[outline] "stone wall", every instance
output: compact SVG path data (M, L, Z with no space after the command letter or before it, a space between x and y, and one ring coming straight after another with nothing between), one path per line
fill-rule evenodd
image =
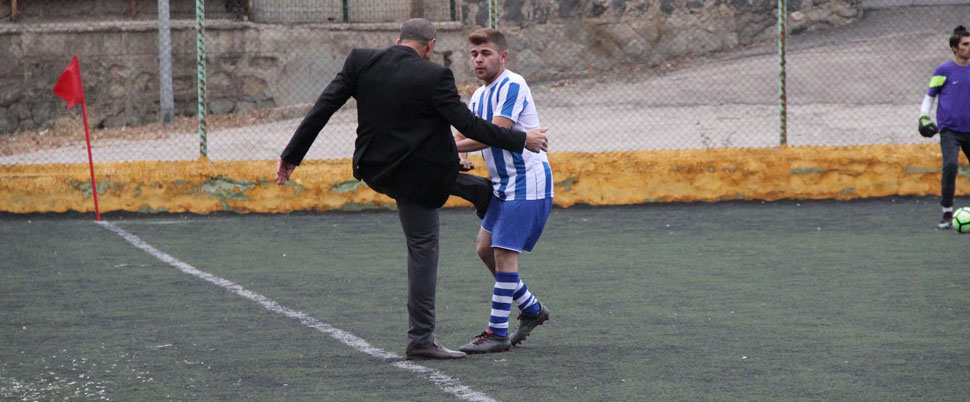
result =
M18 13L17 22L24 23L68 22L89 21L112 21L157 20L158 0L137 0L133 2L128 0L19 0L17 9ZM207 0L205 9L207 18L232 18L234 14L240 13L228 4L247 0ZM169 0L170 19L195 19L195 0ZM10 15L10 0L2 0L0 4L0 18Z
M627 66L656 66L666 60L708 54L773 39L776 19L773 0L500 0L500 28L508 34L512 55L510 67L536 83L567 77L598 74ZM158 119L157 26L153 20L104 22L62 23L0 22L0 134L43 127L63 112L64 104L50 92L53 85L72 54L79 54L92 127L135 125ZM342 65L343 58L354 47L384 47L394 42L400 23L348 24L267 24L214 20L207 23L208 108L214 113L237 113L255 109L311 104ZM487 24L486 0L464 0L460 3L463 22L439 22L439 41L433 61L453 67L457 80L471 85L475 81L467 67L465 35L474 28ZM172 23L173 69L176 115L190 116L196 113L195 22L175 19ZM860 0L788 0L793 32L845 24L861 17ZM112 0L101 6L123 9L120 1Z
M777 38L777 0L505 0L500 2L499 29L505 32L510 42L512 68L534 81L554 79L579 73L596 74L622 65L643 64L654 67L664 61L683 57L700 56ZM788 0L789 26L792 33L848 24L862 16L861 0ZM485 26L488 20L487 0L464 0L462 12L467 25Z
M0 25L0 61L0 134L42 127L64 112L65 103L50 90L74 53L79 55L91 127L109 127L138 124L157 120L159 104L157 25L149 21L108 23ZM342 66L344 58L353 47L384 47L392 44L398 33L399 24L313 25L286 26L225 21L209 21L206 34L207 62L207 99L210 112L218 114L312 103ZM196 47L194 25L187 21L172 22L173 84L176 115L191 116L197 113ZM451 64L450 56L464 47L462 28L459 23L441 23L439 27L440 42L433 60L439 63ZM457 69L459 80L473 80L466 68Z

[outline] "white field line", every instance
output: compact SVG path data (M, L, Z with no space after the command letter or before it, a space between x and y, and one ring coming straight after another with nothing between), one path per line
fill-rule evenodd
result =
M498 402L483 393L473 390L451 377L437 370L404 360L398 355L371 345L363 339L351 333L331 326L304 313L287 308L264 296L246 289L228 280L200 270L155 248L136 236L107 221L100 221L99 225L117 234L134 246L181 271L216 285L256 303L268 310L296 320L306 326L328 335L354 349L376 358L391 360L390 365L418 375L430 381L443 390L463 400L479 402Z
M144 221L139 221L134 220L130 221L126 221L125 224L128 225L160 225L181 224L191 223L194 221L184 220L176 220Z

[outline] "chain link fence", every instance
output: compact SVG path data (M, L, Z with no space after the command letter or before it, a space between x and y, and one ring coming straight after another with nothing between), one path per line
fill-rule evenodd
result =
M165 85L160 78L159 2L143 0L0 0L0 115L0 164L86 162L79 107L69 110L49 91L73 53L79 54L91 125L94 161L194 160L204 152L212 160L275 160L315 98L339 70L351 48L391 46L402 20L419 15L437 23L440 39L432 60L451 67L466 100L477 85L467 55L466 34L475 28L494 24L508 36L510 49L509 69L525 76L532 89L542 125L550 128L552 151L602 152L663 149L695 149L827 145L900 144L932 141L916 135L916 116L933 67L953 57L946 40L955 25L969 25L970 5L922 0L918 7L900 0L882 0L871 8L852 0L831 8L788 0L785 35L778 34L778 4L734 2L732 8L689 1L485 0L229 0L204 2L205 74L197 63L196 1L169 1L173 123L162 125ZM345 158L352 154L357 119L353 100L333 117L308 154L308 159ZM205 123L200 131L198 77L205 77ZM785 81L780 77L779 39L785 37ZM779 91L785 82L784 103Z
M207 0L203 1L187 0L168 0L169 17L174 20L195 20L197 5L202 4L207 18L215 20L251 21L270 24L398 22L418 13L433 21L454 21L458 19L460 0ZM4 0L0 6L0 20L5 23L21 23L30 24L60 22L72 23L82 21L156 21L158 17L158 0Z

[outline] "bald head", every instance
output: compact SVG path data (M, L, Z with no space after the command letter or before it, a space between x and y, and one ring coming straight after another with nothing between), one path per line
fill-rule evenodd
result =
M415 18L405 21L402 26L399 37L400 41L409 41L417 43L423 46L432 40L436 38L436 30L430 21L422 18Z

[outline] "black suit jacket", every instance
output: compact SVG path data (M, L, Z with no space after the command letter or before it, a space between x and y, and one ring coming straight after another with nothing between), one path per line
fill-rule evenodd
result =
M281 156L283 160L298 165L329 118L353 95L358 104L358 124L353 161L354 178L363 180L372 188L393 198L432 208L440 207L447 199L458 173L458 156L450 126L454 126L467 137L494 146L521 153L525 142L526 133L496 126L473 115L459 98L451 69L420 58L416 51L406 46L393 46L386 49L354 49L346 60L343 69L327 87L297 129Z

